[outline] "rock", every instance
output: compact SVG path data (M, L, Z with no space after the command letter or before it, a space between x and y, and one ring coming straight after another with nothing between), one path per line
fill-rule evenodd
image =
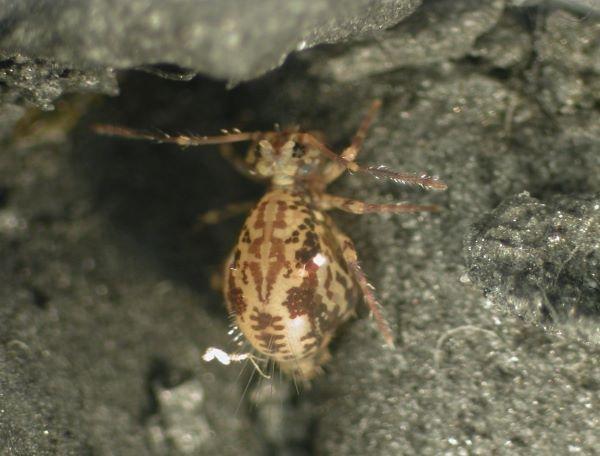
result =
M505 201L474 227L465 240L465 254L469 278L479 286L490 300L513 311L517 316L536 323L547 324L568 322L571 326L576 320L582 320L578 327L590 327L589 339L600 342L600 334L597 323L600 313L600 203L598 197L577 198L572 196L558 195L543 203L525 192Z
M395 27L363 42L358 43L345 49L324 49L324 58L316 60L313 66L313 73L339 80L352 80L364 78L369 75L393 71L394 69L436 64L463 57L469 52L477 38L494 27L501 16L504 6L504 0L460 0L452 2L432 2Z

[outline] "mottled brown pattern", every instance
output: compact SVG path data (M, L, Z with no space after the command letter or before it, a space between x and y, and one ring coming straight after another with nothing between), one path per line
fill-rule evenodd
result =
M335 330L344 320L344 315L342 314L340 306L336 305L332 310L324 306L321 312L318 312L315 317L317 321L316 325L317 324L320 329L321 333L325 334Z
M321 246L317 234L311 231L306 231L304 234L304 241L301 247L296 250L294 255L295 257L297 266L300 267L310 262L321 250Z
M289 265L289 263L286 259L285 254L285 246L283 240L280 238L273 236L271 240L271 244L269 254L269 265L266 280L266 298L269 298L274 285L283 268ZM287 225L285 219L285 215L288 208L287 204L283 201L277 201L277 209L275 219L272 223L272 229L274 230L287 228Z
M248 285L249 283L249 279L247 271L248 271L248 263L246 262L242 263L241 272L242 281L244 285Z
M318 283L316 274L314 272L307 275L302 282L300 286L290 288L287 292L287 299L281 304L288 309L289 318L293 319L299 316L306 315L310 315L313 305L314 298Z
M311 306L311 312L310 317L312 330L302 337L303 347L306 354L321 346L325 337L332 335L335 330L347 317L347 315L342 314L340 306L336 305L332 310L320 299L318 293L313 306Z
M227 300L229 307L230 312L242 319L244 319L244 315L248 306L244 299L243 290L239 287L236 286L235 281L231 275L229 278L229 285L227 293Z
M294 230L291 235L286 238L284 242L286 244L295 243L293 244L299 243L299 234L300 234L299 230ZM298 207L294 205L293 207L295 208ZM290 206L290 210L292 207L293 206Z
M264 297L263 297L261 284L263 283L263 269L260 263L252 261L254 262L248 262L247 265L253 279L255 285L256 293L258 294L258 298L260 302L264 302Z
M310 366L310 359L320 360L328 358L326 347L339 325L351 316L356 300L356 286L345 262L335 226L329 218L314 207L309 193L295 194L283 189L277 189L266 195L259 203L248 219L242 231L238 245L232 256L236 268L225 272L240 279L231 281L226 295L231 307L236 308L235 315L240 329L257 350L282 363L300 363L304 366ZM244 290L243 295L233 288L233 284Z
M266 329L270 327L277 331L280 331L284 329L284 326L280 323L283 317L277 316L273 316L272 314L264 312L260 312L257 307L253 307L253 315L250 315L250 319L256 323L251 328L258 331Z
M264 216L268 201L262 201L255 210L256 214L255 219L253 224L248 223L251 219L248 220L247 225L250 225L253 233L260 234L260 236L258 236L251 241L250 246L248 250L256 259L261 259L260 249L264 244L265 238L264 233L265 223Z
M234 250L233 261L233 262L230 266L231 269L235 269L239 268L239 262L241 254L241 252L239 248Z
M240 242L246 244L250 244L251 242L250 232L249 231L247 227L244 227L242 234L240 238Z
M281 334L274 334L266 331L262 331L254 337L259 341L260 346L267 354L271 355L286 351L286 343L280 341L286 337Z
M324 220L324 226L330 227L330 229L322 230L323 234L322 239L323 244L325 245L332 263L337 265L340 269L344 271L346 276L348 275L348 269L343 254L342 248L338 239L338 237L334 232L334 228L337 232L337 228L330 217L326 217Z

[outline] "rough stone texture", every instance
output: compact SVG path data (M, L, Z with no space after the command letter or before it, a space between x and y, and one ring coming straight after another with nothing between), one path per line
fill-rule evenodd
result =
M52 117L27 112L0 157L0 378L0 452L18 455L142 454L427 455L450 454L594 454L598 451L600 352L591 335L597 321L593 310L560 322L524 320L504 306L514 291L498 286L491 301L484 296L488 285L468 276L463 253L481 245L481 236L466 238L504 215L532 207L550 227L559 207L595 207L585 195L600 194L600 130L597 45L600 36L595 20L558 10L508 8L501 13L495 2L435 1L435 14L463 12L478 21L456 49L436 62L398 62L383 73L367 59L356 62L356 72L369 77L335 81L327 70L331 57L327 49L306 50L266 76L227 91L225 83L200 77L188 82L175 82L136 72L122 73L119 97L100 100L82 96L63 100ZM232 349L221 296L208 285L234 242L241 219L194 232L195 215L228 203L257 198L263 189L239 176L212 149L188 150L92 135L89 124L102 122L169 131L215 133L221 128L271 128L275 122L324 131L332 148L346 145L371 99L382 98L384 107L367 140L360 162L440 175L450 186L446 193L430 193L360 176L349 176L332 186L331 192L372 201L436 202L445 209L437 214L390 216L333 215L357 245L363 266L373 283L397 334L397 350L384 349L373 322L364 316L346 325L332 346L334 358L310 391L295 392L290 381L258 382L247 386L248 367L238 380L240 367L201 363L200 354L209 345ZM594 291L593 249L578 268L569 268L569 283L591 284L585 291ZM576 241L576 224L592 215L567 216L563 245ZM427 27L422 10L399 25L426 35ZM259 56L285 54L275 36L261 44ZM508 278L506 265L485 264L490 277ZM540 249L550 262L558 264L566 249ZM65 40L62 46L74 55L85 46ZM372 21L357 21L354 31L378 28ZM184 10L161 9L162 18ZM122 23L148 19L123 15ZM278 18L293 1L269 15ZM251 50L245 62L261 60ZM15 113L21 102L7 99ZM443 45L431 40L432 53ZM188 9L190 25L197 17Z
M169 63L196 72L234 82L250 79L280 65L288 54L296 49L303 49L320 43L341 41L353 36L362 36L394 25L413 11L420 4L420 0L319 0L308 2L301 0L264 0L251 2L236 0L207 1L185 0L160 1L62 0L47 2L36 0L1 0L0 5L2 32L0 36L0 48L7 54L33 56L46 62L61 62L65 69L127 68Z
M539 98L544 108L550 112L573 113L578 107L593 108L600 98L600 84L597 77L600 72L600 21L581 21L576 30L568 25L568 21L575 19L571 16L555 13L548 17L546 25L547 33L542 34L539 38L536 48L539 58Z
M360 79L372 74L376 74L402 67L410 67L444 62L450 59L463 57L472 48L474 41L484 33L496 25L504 7L504 0L477 0L452 2L429 1L407 21L367 41L345 48L341 45L323 50L330 58L320 59L313 71L322 76L328 76L340 81Z
M0 135L4 137L12 130L20 118L24 116L27 107L34 107L44 110L53 110L55 102L60 96L71 93L101 93L115 95L119 92L115 72L109 68L90 70L77 69L77 65L69 65L37 57L27 57L0 47Z
M600 17L600 3L596 0L510 0L510 5L518 7L540 6L552 9L562 9L583 17L589 16L597 18Z
M62 64L26 57L21 55L9 56L5 54L1 59L0 72L0 81L4 89L0 94L0 102L3 106L13 104L29 106L33 105L41 109L48 110L53 109L53 102L60 96L66 93L79 92L103 93L115 95L118 90L114 72L110 70L85 71L77 70Z
M575 320L582 320L575 326L580 330L589 325L589 338L600 346L600 200L597 196L582 199L561 195L542 203L525 192L505 201L473 228L467 237L465 253L469 277L486 291L486 296L523 318L535 322L568 322L569 328Z

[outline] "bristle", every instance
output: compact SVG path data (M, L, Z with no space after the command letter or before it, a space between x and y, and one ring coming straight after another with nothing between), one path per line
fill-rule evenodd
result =
M426 189L439 190L443 190L447 189L447 185L436 177L428 176L425 173L420 175L407 173L401 173L393 171L384 166L373 166L366 168L361 168L361 172L363 170L378 179L382 178L389 179L395 182L410 185L418 185Z

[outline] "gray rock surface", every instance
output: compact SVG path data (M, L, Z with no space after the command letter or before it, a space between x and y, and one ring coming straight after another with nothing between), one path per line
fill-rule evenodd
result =
M290 52L324 43L336 42L362 36L394 25L416 9L420 0L319 0L308 2L301 0L266 0L256 1L224 0L216 2L188 0L170 1L124 1L96 0L84 1L62 0L47 2L36 0L1 0L0 5L2 32L0 36L0 47L6 55L36 56L41 66L46 62L59 62L66 69L76 70L119 69L167 63L210 76L235 82L251 79L281 64Z
M505 201L473 228L465 242L465 254L469 277L485 290L488 297L502 306L513 310L516 315L537 323L555 323L568 322L567 328L571 327L575 320L581 320L576 326L579 331L589 330L588 338L600 346L600 201L598 197L576 198L563 195L553 197L543 204L525 192Z
M13 59L2 68L4 119L11 125L21 117L0 158L0 453L15 455L86 454L158 455L219 454L285 455L594 454L598 452L600 353L593 336L598 316L594 305L597 247L586 237L589 254L568 268L570 286L552 288L554 303L572 297L579 279L592 305L576 318L567 310L560 322L523 317L510 306L516 284L525 303L539 295L526 282L514 280L512 265L489 260L508 248L489 236L492 225L514 237L523 234L504 219L530 220L538 245L527 252L531 260L547 260L537 271L545 283L553 284L544 264L560 264L587 219L590 233L595 230L593 195L600 194L600 135L598 47L600 29L593 17L551 8L512 8L500 2L428 1L392 31L376 35L384 47L387 39L400 40L399 28L416 32L403 40L419 58L381 68L368 58L354 61L358 77L332 78L331 63L360 49L377 30L393 25L417 6L417 2L338 2L342 7L325 9L331 2L287 2L260 1L231 17L234 1L203 17L189 2L169 2L171 7L146 6L153 14L132 14L141 2L114 2L109 16L104 2L43 2L31 13L31 2L4 2L0 53L25 63L15 75ZM194 231L196 215L224 204L258 198L265 189L241 177L210 148L195 150L98 137L88 129L94 121L174 132L216 133L222 128L269 129L276 123L321 130L336 150L346 144L372 99L383 99L383 109L365 144L360 162L440 175L450 186L446 193L427 192L361 176L347 176L331 187L330 192L370 201L435 202L445 208L438 214L391 216L334 214L335 219L355 241L365 270L375 286L397 336L397 349L385 349L373 322L364 315L344 326L332 346L333 359L310 391L297 392L286 379L248 382L249 368L202 363L201 354L208 345L232 349L221 295L209 285L234 242L242 220ZM84 92L85 81L97 81L92 91L113 92L116 69L158 63L176 64L225 79L221 82L202 77L181 83L135 71L121 72L118 97L100 100L83 94L61 99L52 117L24 109L32 103L44 107L63 91ZM232 26L244 38L235 60L219 32L201 45L171 33L175 24L190 34L202 18L209 26L238 15ZM275 66L304 39L306 48L324 40L338 45L295 53L280 69L228 91L227 82L249 79ZM560 209L586 208L565 218L564 245L554 250L542 227L555 226ZM69 21L97 7L95 24L110 23L111 36L94 27L86 34ZM476 21L462 37L445 21L422 21L432 15ZM67 82L72 73L46 72L46 64L78 69L78 83ZM22 81L25 67L39 84L38 93ZM86 51L106 48L95 60ZM451 33L454 45L451 51L443 43ZM78 31L59 35L40 30ZM130 31L129 49L124 45L125 30ZM256 13L269 18L256 26ZM52 3L62 7L50 16Z
M321 59L313 70L318 75L327 76L340 81L358 79L374 74L382 73L401 67L411 67L444 62L454 58L462 58L470 51L476 39L496 25L504 9L504 0L473 0L471 1L445 2L430 1L413 15L410 21L403 22L395 27L372 38L349 47L327 48L323 51L330 56L326 59Z

